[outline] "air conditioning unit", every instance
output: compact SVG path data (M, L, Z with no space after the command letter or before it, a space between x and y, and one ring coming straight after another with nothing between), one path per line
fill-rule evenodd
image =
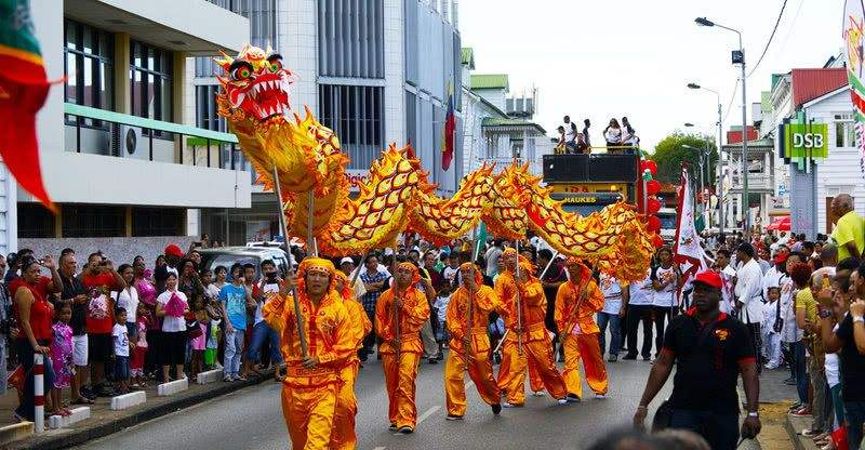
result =
M126 158L150 160L149 149L149 138L143 136L141 128L127 125L119 125L115 127L115 134L112 139L113 155Z

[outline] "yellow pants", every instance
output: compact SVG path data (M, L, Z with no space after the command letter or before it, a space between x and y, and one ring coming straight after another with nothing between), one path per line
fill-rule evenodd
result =
M448 355L445 370L445 380L446 404L449 415L458 416L466 415L466 399L464 379L464 372L468 366L469 376L474 383L483 401L490 405L500 404L500 391L493 376L492 365L486 352L482 354L474 353L467 363L463 355L451 350Z
M416 426L417 412L415 401L417 367L422 356L415 353L401 352L398 362L395 354L382 354L382 361L385 379L385 383L389 401L388 418L389 422L399 427L410 426L413 430Z
M507 402L513 405L523 405L525 400L525 376L527 367L533 367L540 382L554 398L564 398L567 394L564 381L555 364L549 342L543 341L523 342L521 355L516 337L509 334L502 347L503 356L499 371L498 386L507 393ZM537 391L536 387L532 381L532 389Z
M595 394L606 394L608 389L608 380L605 366L600 349L597 333L576 335L572 334L564 335L564 344L565 366L563 374L568 393L582 397L582 385L579 370L579 362L582 358L587 383Z
M300 387L284 385L281 394L284 418L286 422L293 449L316 450L329 448L332 430L338 386L334 383L315 387Z
M357 412L357 402L354 388L359 368L359 361L353 361L342 368L339 374L343 383L338 389L331 438L330 449L351 450L355 449L357 445L357 439L355 431L355 419Z

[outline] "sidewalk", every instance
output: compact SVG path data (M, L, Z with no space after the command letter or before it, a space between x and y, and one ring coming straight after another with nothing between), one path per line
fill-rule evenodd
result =
M783 369L768 370L764 369L760 377L760 408L761 422L763 427L758 439L763 450L789 450L797 448L792 440L787 428L787 410L796 401L797 395L795 386L787 385L782 382L790 376L790 370Z
M175 395L164 397L157 396L157 385L148 386L146 390L147 399L145 403L120 411L110 411L111 398L101 397L91 406L91 417L68 427L54 430L47 429L48 421L46 419L46 431L38 435L32 435L26 439L16 441L3 448L18 449L56 449L67 448L118 432L124 429L138 424L237 390L264 382L275 383L271 370L258 377L250 377L248 381L227 383L220 381L204 385L190 384L188 390ZM0 427L11 423L11 411L17 403L14 390L11 395L0 398L0 406L10 413L3 416Z

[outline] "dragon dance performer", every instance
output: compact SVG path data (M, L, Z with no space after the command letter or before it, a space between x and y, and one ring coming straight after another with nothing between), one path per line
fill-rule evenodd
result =
M357 411L357 402L354 388L360 365L357 351L361 348L364 337L372 331L372 324L362 306L357 300L346 275L341 271L337 270L334 276L335 290L342 298L348 314L355 344L354 349L346 362L339 371L339 377L342 382L337 395L330 449L354 449L357 445L357 439L355 431L355 419Z
M495 291L502 304L499 310L508 331L501 346L503 355L498 377L498 385L507 395L506 407L520 407L524 405L525 397L525 382L527 365L531 364L537 377L539 377L547 391L562 404L567 403L565 383L555 364L549 335L545 327L546 301L540 281L532 275L533 271L532 265L524 256L518 256L516 249L508 248L503 254L504 271L500 273L495 282ZM519 320L517 316L518 302L521 310ZM519 276L515 273L519 263Z
M482 285L482 276L479 269L473 263L463 263L460 267L461 286L453 293L446 312L446 322L451 336L450 343L450 350L446 364L444 381L446 394L447 420L461 420L466 413L466 400L464 378L464 371L468 368L468 373L483 400L492 407L492 412L497 415L501 411L500 390L493 376L490 358L490 343L487 331L489 313L500 308L498 298L492 288Z
M293 298L289 295L291 280L284 282L279 295L264 306L263 315L269 326L280 334L281 349L287 368L286 376L283 381L282 400L283 412L293 449L326 449L330 446L337 396L340 389L340 372L357 346L356 333L352 328L349 314L340 295L334 291L334 275L336 271L331 261L325 259L308 257L298 267L297 292L302 321L302 329L308 344L308 355L303 356Z
M382 341L380 348L389 402L388 417L391 430L406 434L412 433L416 425L417 415L415 400L417 368L423 353L423 345L419 332L431 314L426 294L415 287L421 281L417 267L410 262L402 262L395 269L395 285L383 293L376 304L375 327Z
M571 257L565 262L570 280L560 286L556 297L555 318L564 347L565 359L565 369L563 373L567 388L569 400L579 401L582 394L582 386L578 367L580 359L582 359L588 384L595 394L596 398L605 398L608 388L608 379L598 340L599 329L594 319L594 314L603 307L604 297L597 284L592 277L591 270L576 258Z

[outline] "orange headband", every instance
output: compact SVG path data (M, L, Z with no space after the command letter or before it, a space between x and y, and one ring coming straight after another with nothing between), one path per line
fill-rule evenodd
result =
M345 299L350 299L352 294L351 293L350 282L347 276L341 271L335 271L334 276L334 281L339 280L341 281L343 286L341 291L338 293Z
M475 264L470 262L465 263L461 264L459 270L461 272L467 269L474 269L475 283L479 286L483 284L483 278L481 274L480 270Z
M418 269L415 265L410 262L402 262L397 265L396 270L403 269L408 269L412 274L411 278L410 287L415 286L420 280L420 275Z
M298 290L301 294L306 294L305 278L308 273L321 273L326 275L330 278L331 282L328 287L328 291L333 291L333 277L336 272L335 266L333 264L331 260L314 257L308 257L303 259L298 267L298 280L297 284Z

